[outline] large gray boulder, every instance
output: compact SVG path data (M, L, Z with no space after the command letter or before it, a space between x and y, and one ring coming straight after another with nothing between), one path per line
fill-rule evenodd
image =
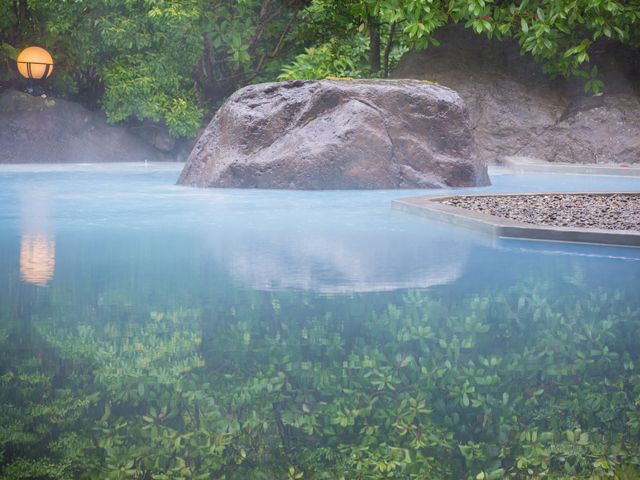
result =
M173 159L170 155L155 148L138 136L134 135L122 127L109 125L101 112L93 112L76 103L61 99L36 97L16 90L7 90L0 95L0 163L85 163L121 161L136 162Z
M456 90L464 100L469 110L471 126L480 157L490 163L499 163L504 157L513 155L530 156L553 162L592 163L640 163L640 103L638 94L640 82L640 55L610 42L597 43L590 56L598 65L605 84L605 96L595 97L584 93L582 79L551 80L530 56L522 56L516 41L489 40L459 26L441 29L437 34L442 46L406 54L392 75L397 78L412 78L437 82Z
M473 186L489 184L486 166L478 160L464 104L456 92L444 87L417 81L331 81L326 80L271 83L248 86L238 91L221 107L196 144L179 179L178 184L205 187L224 187L302 189L415 188L435 188L449 186Z

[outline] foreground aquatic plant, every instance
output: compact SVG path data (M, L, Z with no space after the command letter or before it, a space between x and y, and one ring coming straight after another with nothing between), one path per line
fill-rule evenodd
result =
M3 355L0 417L3 478L84 478L369 479L638 478L640 463L640 378L637 370L640 340L640 310L634 301L615 291L555 295L547 285L523 284L505 291L448 302L425 293L411 293L386 306L356 298L301 299L299 295L252 295L214 315L190 309L155 313L135 324L56 329L46 323L37 327L41 339L28 356ZM48 381L15 381L26 372ZM18 471L28 464L40 473L26 476ZM2 352L11 352L9 337L5 336ZM73 459L82 451L83 463ZM41 355L43 344L51 354Z

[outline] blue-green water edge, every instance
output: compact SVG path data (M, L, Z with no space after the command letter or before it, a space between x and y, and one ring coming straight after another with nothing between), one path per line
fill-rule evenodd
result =
M0 166L0 478L104 478L327 479L640 478L640 249L496 239L391 210L390 200L424 191L287 192L283 191L201 190L175 186L179 165L143 166L122 164L106 166ZM493 175L493 186L468 191L640 190L640 178L517 174Z

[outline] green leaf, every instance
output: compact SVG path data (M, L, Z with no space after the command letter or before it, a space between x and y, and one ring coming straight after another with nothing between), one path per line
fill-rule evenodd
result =
M19 53L17 49L16 49L11 45L7 43L1 43L0 48L3 54L8 58L15 61L17 58Z

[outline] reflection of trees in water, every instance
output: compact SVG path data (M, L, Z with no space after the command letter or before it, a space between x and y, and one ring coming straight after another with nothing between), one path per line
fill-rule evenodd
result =
M23 233L21 237L20 252L20 271L21 279L28 283L43 287L47 285L52 278L55 270L55 241L54 237L45 233Z

